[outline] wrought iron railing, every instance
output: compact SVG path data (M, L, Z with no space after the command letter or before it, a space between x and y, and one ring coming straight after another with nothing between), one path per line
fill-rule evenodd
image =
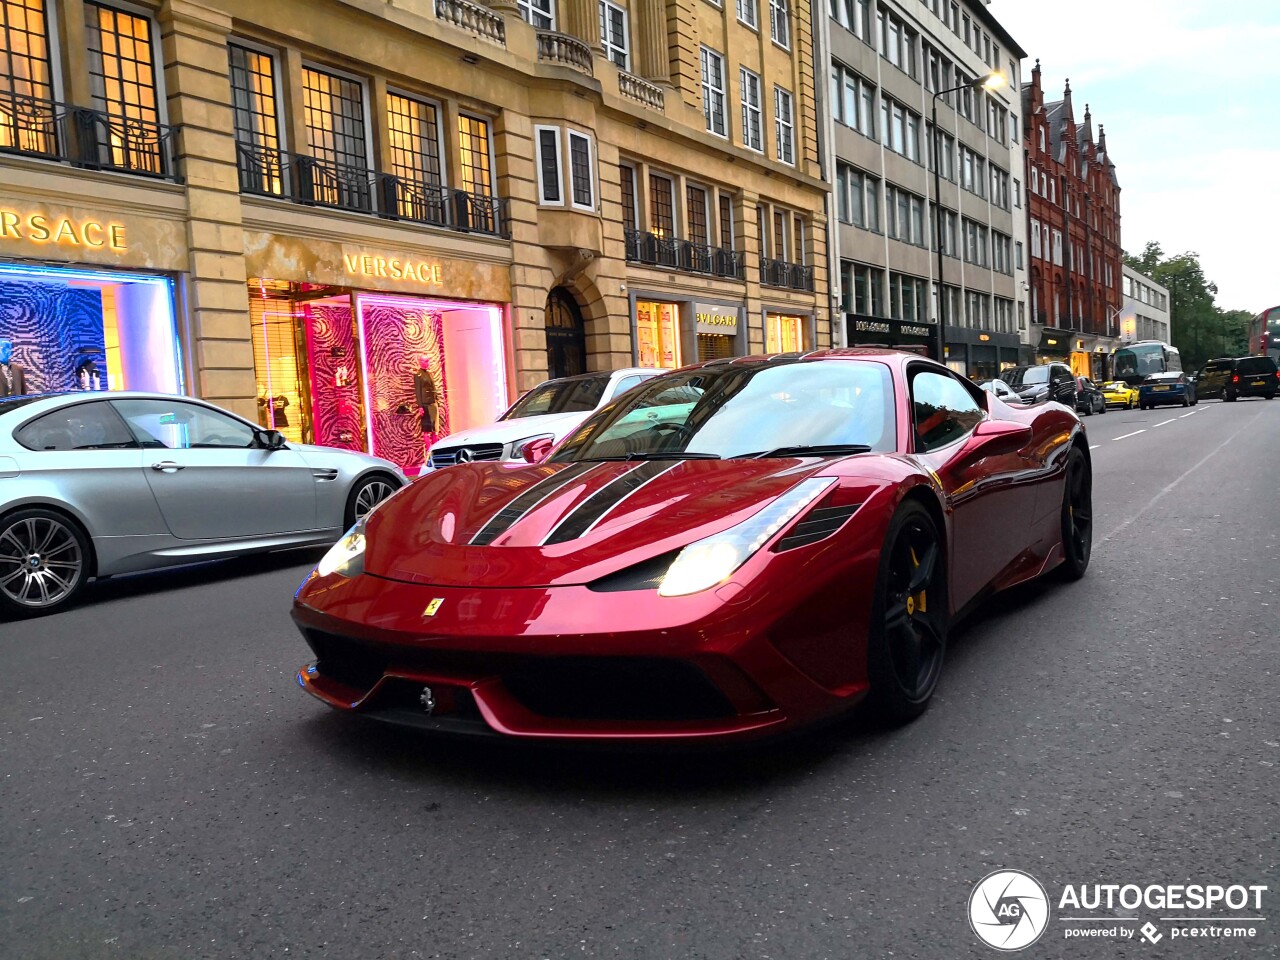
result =
M125 172L177 181L173 144L178 128L154 122L119 116L107 111L9 93L0 93L0 152L20 154L69 163L82 168Z
M499 45L506 46L505 23L502 17L485 7L467 0L436 0L435 9L437 18Z
M813 267L769 258L760 258L760 278L761 285L812 292L814 288Z
M593 56L590 47L575 37L552 31L537 31L537 55L539 60L573 68L588 75L593 75Z
M262 148L242 141L237 144L241 191L254 195L280 197L301 204L333 208L376 215L388 219L409 221L458 231L508 237L507 201L360 167L325 162L310 156Z
M678 238L662 237L652 233L633 230L625 230L626 259L630 262L663 267L688 272L740 280L745 279L745 263L742 254L732 251Z

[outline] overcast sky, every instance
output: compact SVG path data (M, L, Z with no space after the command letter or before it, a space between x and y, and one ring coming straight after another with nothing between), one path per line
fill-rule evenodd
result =
M1094 127L1105 124L1109 149L1121 184L1122 243L1126 250L1138 255L1148 240L1159 240L1167 254L1198 251L1208 279L1219 284L1218 306L1255 312L1280 304L1280 3L1275 0L1075 0L1045 4L1031 0L993 0L989 9L1028 53L1023 72L1027 80L1036 57L1041 59L1045 100L1061 99L1065 79L1071 79L1076 120L1082 119L1086 102L1092 107Z

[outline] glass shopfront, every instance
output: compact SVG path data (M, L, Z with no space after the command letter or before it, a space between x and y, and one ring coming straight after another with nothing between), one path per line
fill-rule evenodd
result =
M796 352L804 350L802 317L770 313L766 313L766 353L783 353Z
M636 302L638 361L640 367L674 369L682 365L680 338L679 304L672 302L662 302L641 300Z
M69 391L135 390L182 394L184 381L180 346L176 330L173 282L168 277L106 270L0 262L0 358L0 395L23 392L29 394Z
M370 452L394 462L413 475L420 469L431 445L442 436L496 419L508 405L501 307L491 304L367 292L312 284L256 279L249 283L260 423L296 441Z

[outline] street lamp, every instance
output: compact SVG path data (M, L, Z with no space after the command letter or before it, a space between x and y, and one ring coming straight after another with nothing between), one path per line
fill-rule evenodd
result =
M939 362L945 364L945 322L943 307L943 258L944 236L941 200L941 136L938 124L937 104L940 97L960 90L969 89L991 91L1003 87L1007 82L1005 75L999 72L992 72L986 76L934 93L932 101L932 119L934 146L935 185L934 194L936 210L935 217L937 253L937 283L936 294L937 312L936 357Z

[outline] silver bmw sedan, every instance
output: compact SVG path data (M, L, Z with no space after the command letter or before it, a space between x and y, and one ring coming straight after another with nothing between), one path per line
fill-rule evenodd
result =
M198 399L122 391L0 398L0 617L47 613L69 602L87 580L167 566L332 541L407 481L395 464L363 453L285 442L285 438Z

